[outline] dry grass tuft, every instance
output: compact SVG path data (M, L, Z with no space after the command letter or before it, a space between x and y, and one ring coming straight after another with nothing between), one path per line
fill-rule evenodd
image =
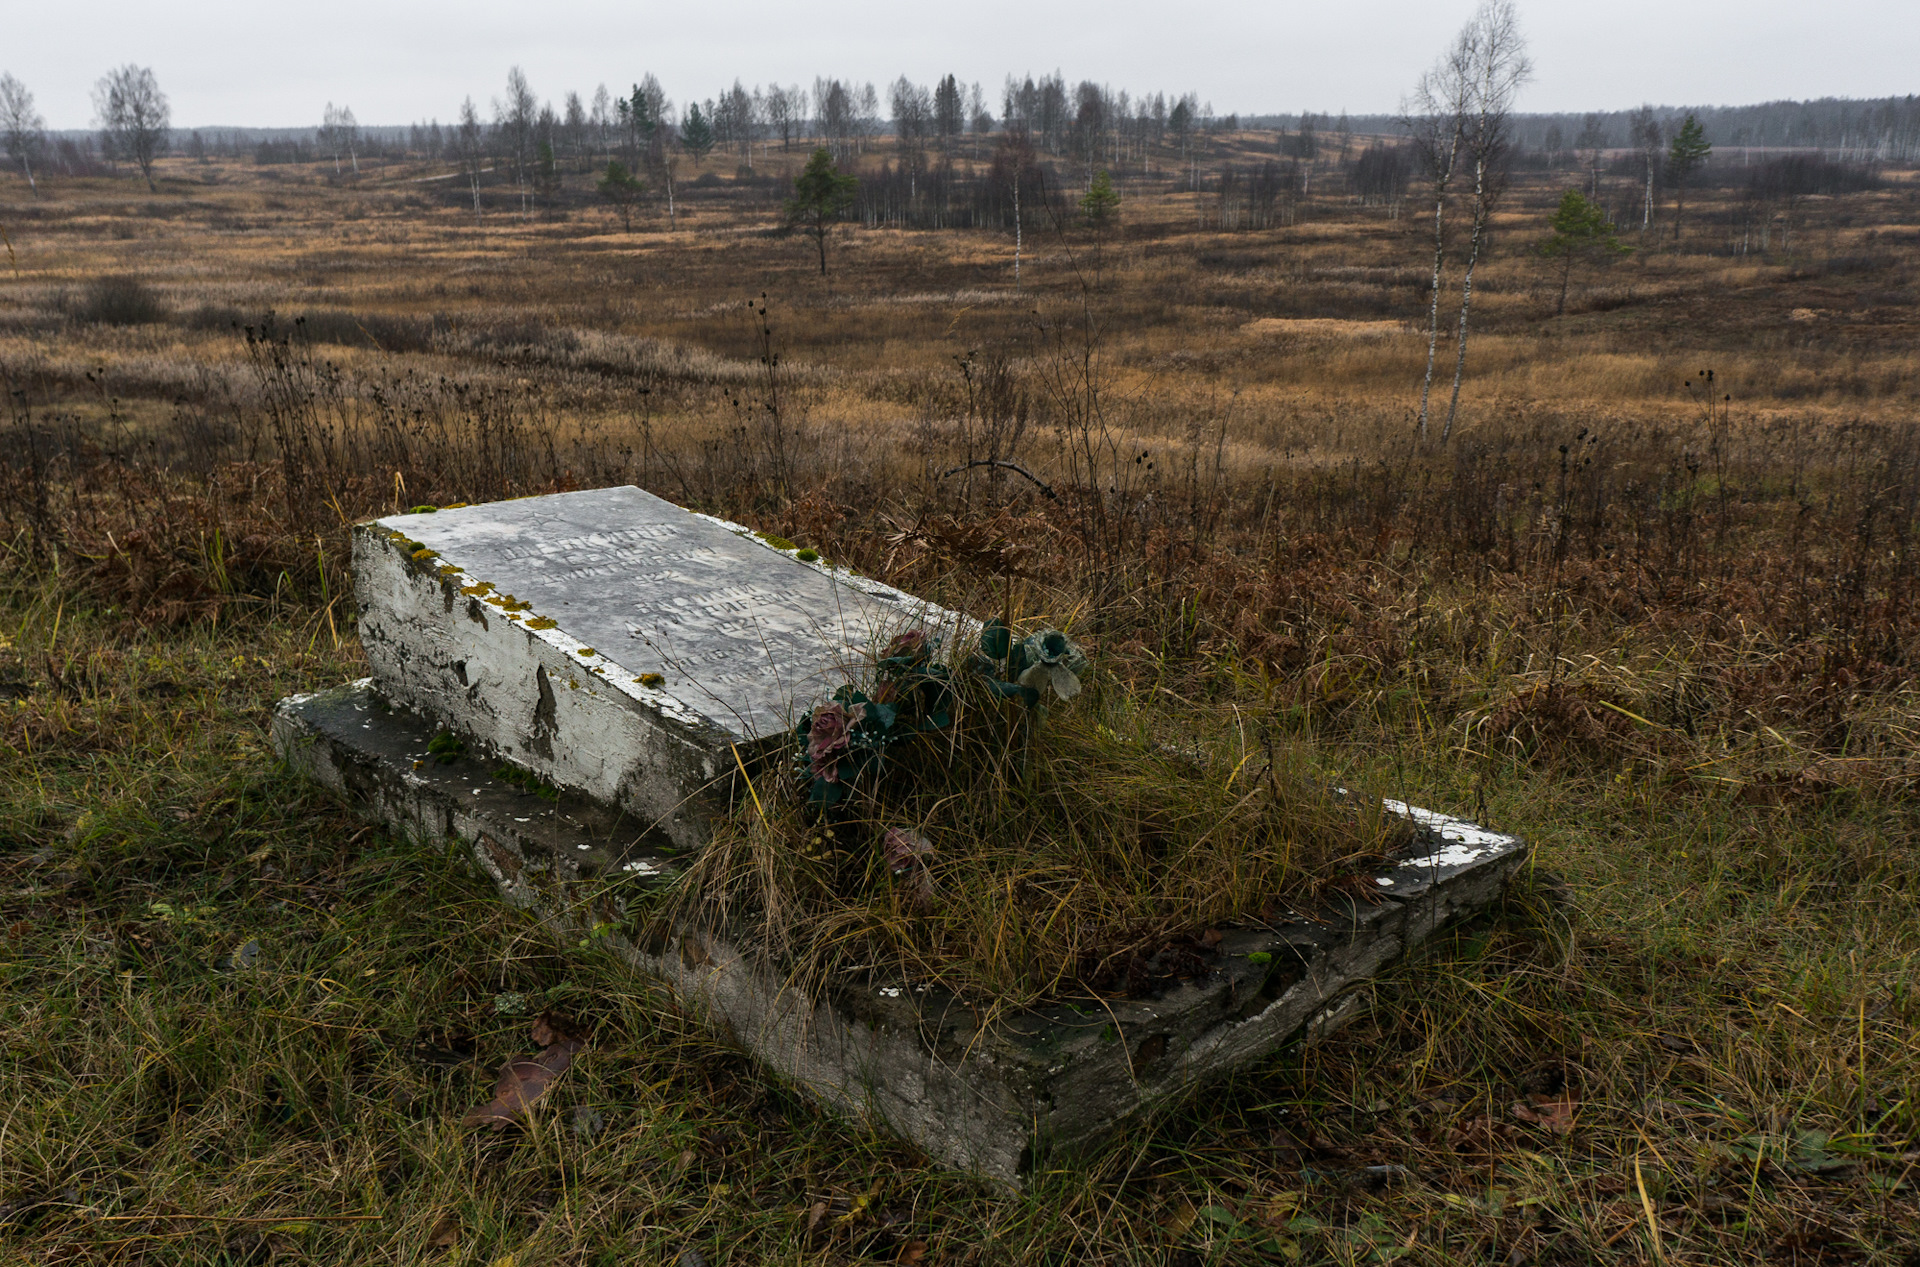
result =
M1050 997L1163 989L1170 979L1207 971L1206 931L1316 905L1318 893L1405 842L1405 825L1382 814L1378 801L1340 796L1337 773L1318 764L1313 749L1264 725L1257 693L1197 706L1156 687L1156 665L1097 655L1093 680L1073 701L1051 700L1039 715L963 672L951 678L950 724L888 750L885 764L851 786L849 799L825 811L807 803L807 775L792 772L787 751L775 756L670 898L682 915L708 919L768 950L795 980L813 988L838 980L932 983L986 1005L1019 1006ZM928 852L907 859L889 847L901 832L912 833Z

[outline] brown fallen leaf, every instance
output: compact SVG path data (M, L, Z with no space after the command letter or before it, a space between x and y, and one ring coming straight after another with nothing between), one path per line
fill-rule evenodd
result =
M461 1124L466 1127L485 1125L496 1130L523 1122L527 1110L570 1065L573 1057L584 1045L580 1040L566 1037L550 1043L534 1057L510 1060L503 1065L497 1078L492 1101L468 1111Z
M458 1243L462 1229L459 1219L453 1211L449 1210L441 1214L430 1231L427 1243L430 1248L440 1250L450 1249Z
M548 1009L536 1017L532 1026L531 1036L534 1043L542 1048L572 1040L576 1042L576 1049L584 1044L574 1026Z
M1530 1102L1516 1102L1511 1109L1513 1116L1520 1121L1545 1128L1555 1134L1565 1135L1572 1131L1580 1104L1571 1099L1555 1099L1541 1095L1533 1095Z
M922 1263L928 1252L928 1247L925 1241L915 1240L906 1243L902 1246L897 1259L898 1263L912 1265Z

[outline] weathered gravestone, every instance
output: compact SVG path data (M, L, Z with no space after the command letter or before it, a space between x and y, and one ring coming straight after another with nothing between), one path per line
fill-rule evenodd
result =
M566 930L597 929L639 968L671 985L742 1045L827 1105L878 1121L944 1163L1017 1183L1045 1150L1092 1142L1179 1091L1338 1021L1359 998L1353 991L1447 922L1494 902L1527 852L1518 839L1392 802L1419 829L1414 849L1375 877L1371 897L1227 933L1213 974L1152 997L1054 1004L986 1021L975 1007L909 980L834 987L815 998L791 990L774 967L707 933L630 922L623 891L671 879L733 793L733 777L762 745L785 743L793 718L831 694L889 636L911 626L965 623L898 590L801 558L790 545L674 506L635 488L614 488L386 518L356 527L354 557L361 635L374 675L358 683L281 702L273 735L289 764L351 797L370 817L429 839L461 838L508 898Z

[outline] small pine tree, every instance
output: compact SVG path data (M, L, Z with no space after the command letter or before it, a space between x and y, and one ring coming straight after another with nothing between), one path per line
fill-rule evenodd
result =
M1693 114L1688 114L1680 128L1672 137L1668 154L1668 170L1676 192L1675 241L1679 240L1684 209L1684 189L1687 178L1707 161L1713 148L1704 135L1704 129Z
M597 189L601 196L613 205L622 217L624 231L631 232L631 218L634 208L646 190L645 183L632 176L624 164L616 160L608 163L605 175L598 183Z
M1567 190L1550 224L1553 235L1538 248L1541 255L1562 260L1562 283L1556 315L1564 315L1572 268L1577 258L1588 255L1604 258L1626 254L1631 250L1618 242L1615 225L1607 220L1603 208L1576 190Z
M680 141L682 148L694 158L696 165L714 148L715 140L713 128L696 102L689 107L688 115L681 128Z
M838 173L828 149L822 147L815 151L803 172L795 179L794 196L785 203L788 223L815 238L818 249L821 275L827 276L827 242L833 226L843 212L853 203L857 182L856 178Z
M1096 174L1088 191L1081 200L1082 215L1090 226L1097 230L1103 230L1117 218L1120 198L1113 188L1109 173L1103 169Z
M551 197L559 191L559 176L553 147L550 142L543 140L537 146L534 181L536 189L542 196Z

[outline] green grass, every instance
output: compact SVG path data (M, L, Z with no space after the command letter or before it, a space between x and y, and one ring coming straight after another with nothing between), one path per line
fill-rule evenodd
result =
M354 674L354 655L309 618L142 634L39 588L10 594L0 675L10 685L0 815L0 1001L6 1105L0 1137L0 1259L40 1263L439 1262L489 1264L674 1262L689 1247L713 1264L894 1261L957 1263L1909 1262L1920 1237L1913 1192L1916 980L1913 810L1897 799L1758 806L1695 785L1591 771L1469 767L1439 746L1373 758L1417 800L1460 809L1482 796L1491 822L1529 836L1572 895L1566 912L1537 884L1380 982L1367 1015L1337 1038L1249 1069L1095 1155L1064 1160L1017 1197L927 1167L907 1149L822 1114L711 1037L609 957L561 944L499 902L457 849L388 839L278 769L263 739L265 711L280 693ZM463 1133L459 1116L487 1098L499 1063L532 1050L530 1019L544 1008L572 1017L592 1038L523 1133ZM1527 1124L1512 1108L1576 1101L1570 1135Z

